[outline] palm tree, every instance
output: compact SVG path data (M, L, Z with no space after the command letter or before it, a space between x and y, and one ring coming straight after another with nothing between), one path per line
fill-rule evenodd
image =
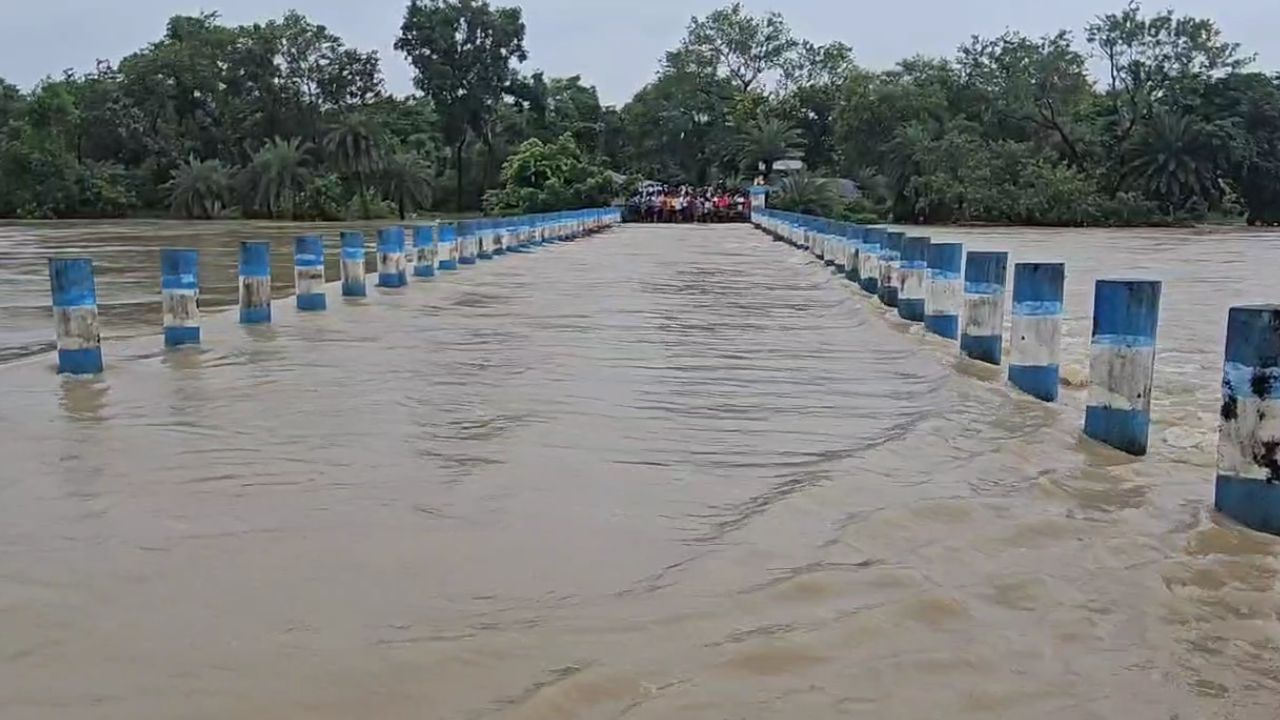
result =
M254 156L247 175L248 188L257 206L266 210L273 219L282 211L292 211L295 199L304 191L311 174L309 166L310 160L306 153L312 146L298 138L283 139L277 136L265 143Z
M783 180L779 188L776 206L781 209L804 214L823 216L833 216L840 206L840 197L837 186L830 180L814 177L804 172L790 175ZM771 197L771 207L776 203Z
M1218 170L1225 169L1227 159L1212 130L1194 118L1161 108L1153 114L1151 123L1140 132L1137 141L1138 156L1130 163L1128 170L1148 196L1162 200L1170 215L1194 199L1200 199L1210 206L1222 198L1223 189Z
M166 186L170 193L170 207L172 212L190 219L212 219L220 215L227 204L231 182L231 172L218 160L200 161L194 155L176 168Z
M772 171L774 163L780 160L799 158L802 154L803 141L799 131L785 122L769 117L761 112L754 121L741 130L738 140L738 156L743 168L752 171L762 167L766 180Z
M409 213L429 205L432 193L432 180L434 169L428 160L414 152L398 152L387 157L382 169L382 185L386 197L395 203L400 219L404 221Z
M330 129L324 140L324 147L329 160L338 171L355 180L361 200L362 211L366 220L370 217L367 188L368 179L376 175L383 164L386 135L378 124L367 115L354 112L342 116Z

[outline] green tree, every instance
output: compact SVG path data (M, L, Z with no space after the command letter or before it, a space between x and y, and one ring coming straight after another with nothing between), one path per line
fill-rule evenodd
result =
M400 220L406 219L409 213L428 207L431 202L433 169L429 161L416 153L409 151L402 151L388 155L381 171L384 194L396 207Z
M442 136L453 150L458 208L463 208L464 151L471 132L480 135L504 95L510 92L515 78L512 62L523 62L527 57L524 41L525 28L519 8L493 8L484 0L410 0L395 48L404 54L415 70L415 86L431 100L440 117Z
M251 164L242 175L255 207L265 210L271 218L292 215L295 201L306 188L311 175L309 152L311 145L296 137L287 139L277 137L268 141L255 153Z
M377 174L381 168L384 160L385 133L370 116L356 112L351 112L343 115L332 125L324 139L324 146L328 160L337 170L353 180L362 202L363 218L368 219L371 213L367 201L368 180Z
M193 156L174 170L172 178L166 186L170 194L170 208L173 213L189 219L213 219L220 216L228 204L231 193L232 173L218 160L200 160Z
M830 180L815 177L807 173L802 172L790 175L782 180L775 198L771 197L770 203L780 209L800 213L823 216L834 216L840 207L840 198L835 184Z
M750 173L759 172L767 179L772 175L774 163L781 160L794 159L801 156L802 139L799 131L785 121L769 117L763 111L753 122L741 130L739 140L739 155L742 168Z
M708 69L729 79L735 92L745 94L757 89L767 73L781 69L798 46L790 28L780 14L771 12L759 17L749 14L739 1L707 14L705 18L692 18L688 26L686 37L679 48L667 56L667 65L675 69L696 73Z
M1206 125L1191 116L1163 108L1157 108L1151 122L1141 128L1135 142L1136 156L1131 165L1131 174L1139 185L1138 189L1159 202L1170 215L1198 201L1215 208L1226 191L1219 176L1226 173L1231 160L1229 130L1220 126Z

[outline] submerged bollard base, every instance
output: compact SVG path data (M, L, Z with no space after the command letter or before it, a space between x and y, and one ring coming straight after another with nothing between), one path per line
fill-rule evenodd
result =
M425 266L421 263L417 263L414 268L414 276L420 278L433 278L436 274L435 268L430 266Z
M344 282L342 285L342 295L345 297L351 297L362 298L367 297L367 290L365 282L353 283Z
M1215 508L1237 522L1251 529L1280 536L1280 483L1269 482L1218 473L1215 490Z
M322 311L327 309L327 302L326 295L322 294L306 294L304 295L298 295L296 299L296 306L299 311Z
M928 315L923 320L925 329L931 333L948 339L955 340L959 334L959 317L955 315Z
M1030 366L1010 365L1008 376L1011 383L1023 392L1036 398L1048 402L1056 401L1059 393L1060 374L1058 365L1038 366Z
M456 271L458 268L458 261L454 260L442 260L439 264L439 269L449 271Z
M897 287L887 286L883 283L879 283L879 288L878 295L882 304L888 307L898 307L899 303L898 291Z
M905 298L907 299L899 299L898 308L899 316L903 319L916 322L922 322L925 318L925 299Z
M241 308L240 313L240 322L243 324L261 324L271 322L271 309L268 305L267 307Z
M1002 349L1002 336L994 335L978 335L962 334L960 340L960 349L962 354L972 359L997 366L1001 365Z
M878 295L878 280L874 278L863 278L860 283L860 287L866 292L872 295Z
M164 329L164 342L167 347L178 347L188 345L198 345L201 341L201 331L199 327L168 327Z
M58 364L58 372L62 374L81 375L93 375L102 373L104 369L102 353L100 348L80 348L82 349L57 350Z
M1147 455L1150 418L1147 412L1132 410L1126 410L1095 406L1088 406L1086 410L1084 434L1091 439L1106 444L1131 455L1142 456Z

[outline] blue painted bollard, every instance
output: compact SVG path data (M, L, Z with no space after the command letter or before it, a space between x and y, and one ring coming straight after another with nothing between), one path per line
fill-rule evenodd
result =
M390 227L379 230L378 239L378 286L385 288L401 288L407 284L407 264L405 258L405 234L402 227Z
M459 261L459 249L457 239L457 229L455 224L451 223L439 224L438 251L439 270L452 271L457 270Z
M872 295L878 295L879 287L880 267L879 258L886 231L882 228L872 228L866 229L864 242L860 252L860 286L866 292Z
M959 336L959 318L963 301L964 285L962 278L964 252L962 243L931 243L928 249L928 273L924 324L927 331L947 339L956 340Z
M882 248L880 261L879 300L888 307L897 307L899 296L899 274L901 255L905 233L897 231L888 231L886 235L886 242Z
M295 242L295 261L294 266L295 278L296 306L299 311L318 311L325 310L327 306L325 291L324 246L322 237L314 235L296 237Z
M919 323L924 320L928 279L928 253L931 242L929 237L911 236L904 238L899 270L901 281L898 300L898 311L901 318Z
M477 252L476 257L480 260L490 260L494 258L493 237L488 221L476 221Z
M1056 401L1059 391L1060 338L1063 309L1065 266L1061 263L1016 263L1014 273L1009 371L1009 380L1015 387L1032 396L1048 402Z
M1215 500L1215 507L1228 516L1252 529L1280 535L1280 375L1280 304L1231 307L1228 317L1223 379L1223 403L1221 408Z
M271 302L270 243L266 241L242 241L240 245L239 264L239 310L240 322L245 324L271 323Z
M846 268L845 276L848 281L858 284L862 281L860 269L864 229L860 226L854 225L850 227L848 236Z
M490 220L491 243L493 254L496 256L505 254L509 250L510 244L510 240L505 221L501 220Z
M1147 454L1150 419L1150 411L1161 288L1159 280L1097 280L1095 287L1093 325L1090 359L1090 382L1084 428L1085 435L1132 455L1141 456Z
M416 261L413 267L414 275L420 278L430 278L436 276L437 256L438 252L435 240L435 234L431 226L418 226L413 229L414 245L417 254Z
M199 344L201 340L200 317L198 306L199 283L198 274L198 251L191 249L163 248L161 252L161 289L164 343L168 347Z
M960 350L963 355L976 360L998 366L1002 361L1003 332L1008 253L999 251L972 251L967 254L965 270L963 326L960 341Z
M342 293L344 297L367 297L366 274L366 254L364 237L360 232L344 231L340 235L341 248L340 253L340 270Z
M65 374L97 374L103 371L95 285L92 261L87 258L53 258L48 261L57 346L58 372Z
M415 276L415 270L417 254L416 249L416 239L413 228L406 229L402 228L402 233L404 241L404 250L403 254L405 267L406 285L411 278Z
M474 223L471 221L462 221L458 223L459 261L460 265L471 265L476 264L477 259L478 243L475 233Z

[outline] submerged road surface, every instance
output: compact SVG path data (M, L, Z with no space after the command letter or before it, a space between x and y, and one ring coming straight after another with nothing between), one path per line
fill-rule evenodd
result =
M746 227L624 227L574 244L545 248L302 317L280 300L272 327L240 328L231 313L207 315L204 350L164 354L156 334L127 334L105 346L108 373L96 380L57 378L49 354L0 366L0 714L6 720L626 718L632 720L775 718L1275 719L1280 688L1280 541L1236 528L1211 513L1216 394L1226 304L1254 300L1190 278L1201 267L1239 292L1265 285L1258 256L1277 252L1260 239L1205 244L1170 233L1117 248L1115 235L1091 234L1061 245L985 236L973 245L1066 256L1069 278L1066 358L1081 364L1087 344L1088 290L1105 254L1167 281L1150 458L1137 461L1080 440L1083 391L1071 388L1056 406L1011 393L997 372L955 360L955 346L906 326L812 259ZM156 272L139 262L138 284Z

